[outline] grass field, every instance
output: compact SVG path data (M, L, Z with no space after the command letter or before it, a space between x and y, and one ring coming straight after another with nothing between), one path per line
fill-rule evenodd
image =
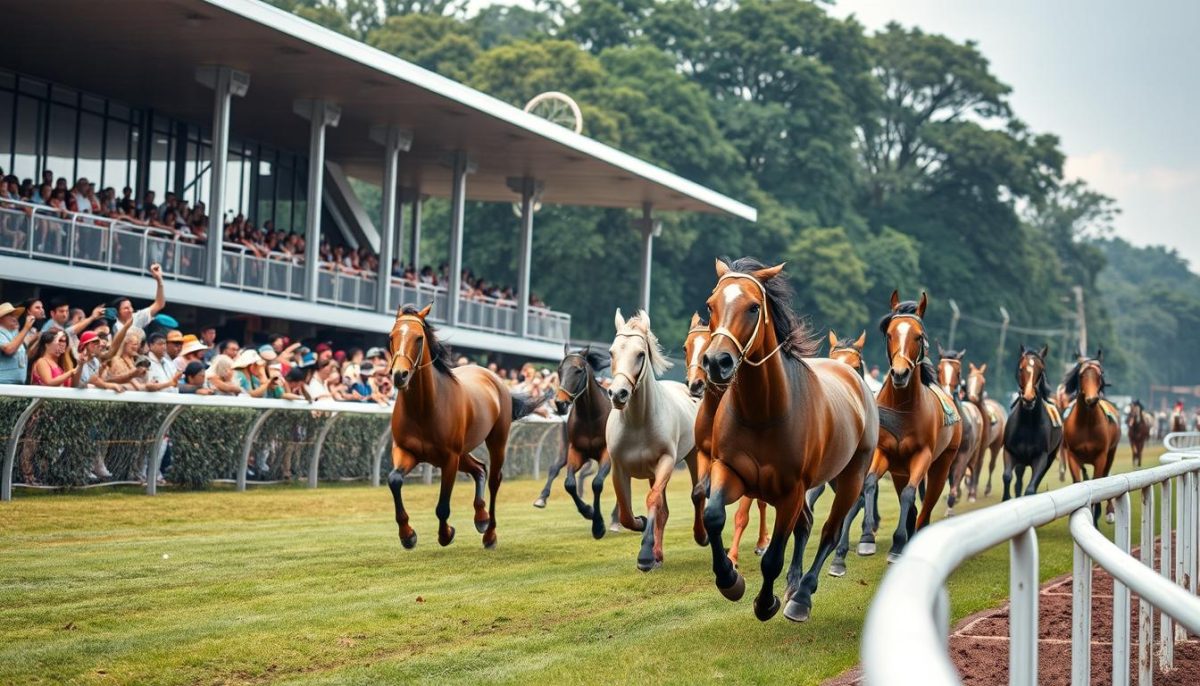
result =
M747 573L748 595L736 605L721 598L712 584L709 552L692 543L685 474L677 474L670 491L671 513L663 569L644 575L634 568L639 535L627 532L592 541L587 524L575 513L559 482L545 511L529 506L541 483L511 480L501 491L498 550L484 551L470 523L470 486L460 483L453 502L458 538L448 549L436 546L435 486L409 486L405 495L422 541L413 552L399 546L388 489L362 486L272 487L249 491L171 492L153 498L134 493L31 495L20 491L0 512L0 683L171 684L317 683L691 683L711 681L817 683L856 664L864 612L886 566L884 554L896 514L895 495L883 498L884 527L879 556L849 559L850 573L841 580L823 576L810 623L796 626L781 616L763 625L753 618L750 601L760 582L751 532L743 542L743 571ZM1003 546L965 564L949 587L954 618L1003 602L1007 587L1007 551ZM1070 571L1071 547L1065 519L1040 531L1043 579ZM826 495L818 509L821 522L831 500ZM1045 480L1050 487L1060 486L1054 469ZM1159 449L1147 453L1147 464L1156 464ZM999 501L997 492L974 508ZM1128 469L1127 448L1117 469Z

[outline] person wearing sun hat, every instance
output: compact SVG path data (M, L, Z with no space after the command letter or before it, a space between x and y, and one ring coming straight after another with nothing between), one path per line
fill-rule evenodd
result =
M9 302L0 303L0 384L24 384L26 379L26 368L28 364L27 353L24 342L34 323L33 317L25 316L23 324L18 321L25 312L25 307L15 307Z
M194 334L182 335L182 343L178 354L174 359L176 367L179 371L184 371L190 362L195 361L203 362L204 354L209 348Z

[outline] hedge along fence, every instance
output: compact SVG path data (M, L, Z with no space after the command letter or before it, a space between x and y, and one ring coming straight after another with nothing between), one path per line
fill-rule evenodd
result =
M376 486L390 468L390 408L365 403L305 402L228 397L27 387L0 385L0 445L4 449L1 499L10 500L13 485L24 486L30 475L44 487L66 489L89 486L89 473L100 456L114 478L99 485L134 484L147 475L146 492L156 493L152 469L169 452L168 480L186 488L203 488L214 482L233 482L242 491L248 483L270 483L305 480L311 488L324 481L366 479ZM513 424L504 469L505 477L539 476L543 465L553 461L563 452L563 422L534 417ZM418 468L428 482L436 473L425 465ZM474 454L486 464L486 450L482 447Z

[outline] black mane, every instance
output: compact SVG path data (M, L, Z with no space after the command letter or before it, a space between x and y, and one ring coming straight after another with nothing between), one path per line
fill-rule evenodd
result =
M435 327L427 321L423 321L426 339L433 366L436 370L450 377L453 366L450 349L438 340ZM400 312L405 315L419 315L419 310L414 305L404 305Z
M820 343L807 323L793 311L791 304L794 292L787 278L782 276L761 282L765 292L776 338L782 345L781 352L799 362L805 357L813 357L818 354ZM769 266L752 257L744 257L734 260L724 257L720 260L727 265L731 271L747 274L763 269Z
M846 337L844 338L839 338L833 348L834 349L850 349L859 350L856 346L857 338Z
M903 301L897 305L896 309L885 315L879 322L879 331L886 337L890 323L898 315L907 315L918 316L918 303L914 301ZM928 343L923 334L922 343L923 349L921 359L917 362L920 369L922 383L926 385L937 385L937 379L936 370L932 362L928 357Z
M611 360L609 356L597 351L592 350L589 345L581 349L573 351L569 354L577 355L584 359L593 372L595 374L609 367Z
M1075 366L1065 375L1063 382L1064 392L1072 399L1076 398L1080 390L1081 375L1082 369L1087 363L1092 362L1099 364L1099 360L1095 358L1086 358L1079 360ZM1100 386L1100 395L1104 396L1104 389L1108 386L1103 373L1103 368L1101 365Z

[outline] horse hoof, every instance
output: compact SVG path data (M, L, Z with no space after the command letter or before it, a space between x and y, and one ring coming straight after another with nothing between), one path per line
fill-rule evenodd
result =
M1105 519L1107 523L1112 524L1115 522L1115 514L1110 512L1111 513L1107 513Z
M738 560L735 558L727 555L727 558L731 563L734 569L734 570L738 570L739 568Z
M892 564L900 560L902 554L895 552L889 552L887 558L888 564Z
M637 568L643 572L649 572L661 568L662 564L661 560L653 560L647 561L639 560L637 563Z
M971 503L975 503L977 500L976 496L969 496L968 498L968 502Z
M545 498L541 498L539 497L533 502L533 506L540 509L545 509L547 502Z
M497 548L498 541L495 537L490 541L485 540L483 543L483 547L487 550L493 550Z
M597 520L593 519L592 524L592 534L595 540L601 539L605 536L606 528L603 520Z
M986 488L985 487L984 497L986 497L990 495L991 491L992 490L990 486Z
M952 507L948 507L946 511L946 517L949 518L954 516L954 512Z
M857 554L860 556L871 556L877 553L876 542L859 542L857 548Z
M764 546L754 548L754 554L760 557L764 555L768 547L764 545Z
M756 618L765 623L776 615L781 607L781 602L778 596L772 595L772 601L770 607L762 608L758 598L756 598L754 605L754 611Z
M740 600L743 596L745 591L745 580L743 576L736 572L736 578L733 584L727 588L720 588L718 585L718 589L725 598L731 601L736 602Z
M456 530L453 526L448 526L449 531L447 535L443 536L443 534L439 531L439 544L444 547L450 545L455 538Z
M834 560L831 564L829 571L829 575L835 577L841 577L845 576L847 572L847 568L844 560Z
M400 539L403 548L407 550L413 549L417 544L418 537L415 531L410 537L406 538L402 536Z
M490 523L490 518L489 520L475 521L474 524L476 529L478 533L482 534L486 532Z
M635 521L637 525L634 530L638 532L644 532L648 522L647 518L644 516L636 516Z
M623 527L617 522L613 522L609 527L608 531L617 533L621 532Z
M806 622L810 618L811 606L802 604L793 599L789 601L784 609L784 617L793 622Z

